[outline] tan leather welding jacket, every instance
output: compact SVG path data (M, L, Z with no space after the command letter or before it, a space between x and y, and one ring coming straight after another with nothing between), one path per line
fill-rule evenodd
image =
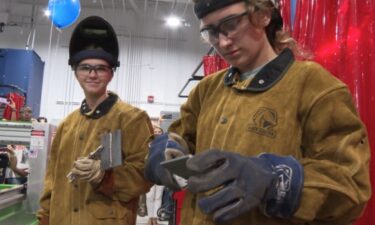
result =
M43 193L40 201L41 205L38 216L42 221L49 221L49 225L136 225L136 212L138 205L138 196L148 191L151 185L145 180L143 174L145 157L148 152L148 140L153 131L149 118L145 112L121 101L115 94L111 93L109 97L94 110L88 109L84 101L80 109L70 114L59 126L51 148ZM94 187L89 183L77 179L72 184L66 176L72 168L74 161L80 157L86 157L100 145L102 134L115 131L121 129L121 145L123 164L105 172L105 176L99 187Z
M188 142L191 152L198 154L209 149L218 149L237 153L247 156L255 156L263 152L281 155L292 155L304 166L304 185L299 207L292 218L286 219L267 217L257 208L229 222L230 225L276 225L305 224L316 225L320 224L341 225L351 224L362 212L370 196L369 165L370 153L366 130L358 115L350 93L346 85L333 76L318 64L307 61L295 61L291 51L287 48L279 56L269 63L251 80L240 81L236 70L232 68L206 77L192 90L187 101L181 108L181 118L172 125L170 130L179 134ZM212 217L201 212L197 204L199 196L187 192L182 210L182 225L213 225Z

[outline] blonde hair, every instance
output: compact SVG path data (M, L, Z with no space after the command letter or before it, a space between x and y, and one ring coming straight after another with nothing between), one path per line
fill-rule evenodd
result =
M284 48L289 48L298 59L306 60L307 59L311 59L314 57L313 53L305 49L290 35L289 31L281 30L283 31L278 31L276 34L275 44L275 48L274 48L277 54L281 52Z
M311 53L305 50L299 45L295 39L291 37L289 30L285 30L283 26L283 20L280 12L280 8L278 0L242 0L246 5L254 18L262 14L266 14L270 16L270 20L269 24L265 27L265 31L269 42L276 53L280 53L283 49L288 48L292 50L294 54L297 58L310 59L314 56ZM194 4L201 3L210 3L214 1L222 1L220 0L193 0ZM250 21L256 26L258 25L254 21ZM233 4L241 2L239 1L233 1Z
M152 122L153 129L155 132L155 129L157 129L161 131L161 134L165 133L164 132L164 131L160 126L158 123Z
M283 32L283 20L281 16L278 4L274 3L274 1L268 0L245 0L245 2L248 6L249 10L255 17L260 14L267 14L270 16L270 20L269 24L265 27L267 38L269 42L276 52L276 48L279 44L278 33Z
M280 11L280 7L277 0L244 0L249 7L250 5L250 10L255 14L258 12L270 14L271 18L269 25L265 28L268 40L276 53L278 54L284 50L285 48L289 48L297 58L302 59L309 59L313 58L313 54L310 52L302 48L295 39L291 36L290 31L286 29L283 23L283 19L282 19Z
M26 111L30 111L28 112L32 113L32 111L31 107L27 106L23 106L20 110L20 113L24 113Z

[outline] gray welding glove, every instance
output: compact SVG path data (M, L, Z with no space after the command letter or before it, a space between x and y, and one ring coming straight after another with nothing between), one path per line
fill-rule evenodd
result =
M266 215L287 218L291 217L294 213L298 206L303 184L303 169L300 163L292 157L277 156L272 154L263 154L257 157L247 157L234 153L217 150L210 150L196 155L187 161L187 167L200 174L189 178L187 188L193 193L198 193L205 192L204 197L200 198L198 202L199 207L204 213L213 215L213 218L216 223L225 223L253 209L258 208Z
M179 178L175 176L169 171L160 165L161 162L188 154L189 152L186 142L178 135L170 132L165 133L165 134L158 136L152 141L150 145L148 159L147 157L145 168L145 177L150 181L156 184L166 186L172 190L176 191L181 189L184 184Z

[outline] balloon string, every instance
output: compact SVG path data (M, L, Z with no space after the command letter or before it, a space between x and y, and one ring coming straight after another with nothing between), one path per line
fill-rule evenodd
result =
M49 93L49 89L52 78L52 76L50 76L51 72L51 63L52 65L51 58L51 48L52 42L53 28L53 24L51 20L50 32L48 49L47 58L49 60L45 61L49 63L47 63L47 68L45 74L47 77L46 82L47 80L47 85L44 86L45 90L46 89L44 93ZM40 104L45 107L44 108L43 112L46 113L47 108L46 105L49 105L49 95L47 94L48 95L43 95L44 100L44 104Z

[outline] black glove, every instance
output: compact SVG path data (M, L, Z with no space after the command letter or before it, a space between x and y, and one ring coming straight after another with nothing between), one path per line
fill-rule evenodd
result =
M193 170L200 174L193 176L188 179L188 190L194 193L211 191L216 189L216 192L200 199L198 203L202 211L207 214L213 214L213 218L215 222L220 223L226 222L243 214L259 206L266 215L287 218L292 216L298 206L301 191L303 183L303 169L300 163L292 157L283 157L270 154L263 154L258 157L246 157L235 153L225 152L218 150L210 150L194 156L186 162L187 168Z
M166 160L176 157L182 156L189 153L187 145L185 141L181 137L176 134L172 133L166 133L159 136L151 142L148 156L145 167L145 177L153 183L166 186L171 189L175 191L182 189L179 184L171 173L166 169L161 166L160 163Z

